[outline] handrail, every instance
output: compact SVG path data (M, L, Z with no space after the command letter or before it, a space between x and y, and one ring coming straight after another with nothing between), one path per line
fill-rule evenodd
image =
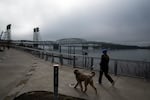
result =
M101 58L99 57L87 56L89 55L74 54L62 53L54 51L38 50L40 49L26 47L16 46L12 46L15 48L19 48L30 52L34 54L38 54L39 57L43 59L44 57L46 61L47 60L51 61L53 63L61 63L59 64L64 65L76 67L89 69L97 71L99 71L99 63ZM134 61L130 60L114 59L111 58L109 63L110 67L109 68L111 73L113 73L115 75L122 75L136 77L148 79L150 79L150 62L144 61ZM36 52L38 53L34 53L34 51Z
M26 49L34 51L41 52L49 54L53 54L51 53L59 55L69 56L67 55L74 57L72 56L85 57L85 56L88 57L98 59L102 58L101 57L89 56L87 55L75 54L61 53L63 52L59 53L61 52L51 51L41 50L34 48L25 47L19 46L12 46L18 48ZM139 62L146 63L150 63L149 61L142 61L134 60L130 60L120 59L110 58L110 60L117 61L121 61L134 62Z

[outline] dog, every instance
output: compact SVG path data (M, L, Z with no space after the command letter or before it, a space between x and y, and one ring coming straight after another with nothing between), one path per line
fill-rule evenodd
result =
M82 73L78 70L74 70L74 72L76 79L77 82L75 86L73 87L75 88L79 85L80 85L81 91L84 92L84 93L87 91L87 87L89 83L93 89L94 89L97 95L97 90L95 86L94 87L93 79L91 79L95 76L95 72L91 72L91 74L88 74ZM83 91L82 82L84 82L85 90Z

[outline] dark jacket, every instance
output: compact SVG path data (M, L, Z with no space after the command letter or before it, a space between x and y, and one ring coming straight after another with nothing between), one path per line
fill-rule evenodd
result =
M101 61L100 64L101 70L106 71L108 71L109 58L109 57L106 53L104 56L104 53L101 57Z

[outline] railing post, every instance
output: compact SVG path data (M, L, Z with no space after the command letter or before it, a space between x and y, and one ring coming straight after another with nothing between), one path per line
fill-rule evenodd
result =
M54 57L52 53L52 63L54 63Z
M85 54L85 69L87 66L87 56Z
M38 57L39 56L37 51L35 51L35 56Z
M63 57L64 56L60 55L60 64L63 65Z
M40 55L39 58L41 58L41 54L42 55L40 51Z
M91 58L91 70L93 70L93 64L94 60L92 56Z
M118 64L117 60L115 60L114 65L114 73L116 77L117 75Z
M76 65L75 60L75 56L73 56L73 67L74 69Z
M42 60L44 57L44 52L42 52Z
M145 62L145 70L144 68L145 72L144 70L145 75L144 73L144 77L146 80L150 77L148 77L149 75L148 74L149 70L147 64Z
M45 60L47 61L48 59L48 54L46 52L45 56L46 56Z
M40 52L38 53L39 55L38 54L39 58L40 58Z

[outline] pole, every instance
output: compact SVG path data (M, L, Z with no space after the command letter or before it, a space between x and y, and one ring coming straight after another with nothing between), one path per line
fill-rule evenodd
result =
M92 56L91 58L91 70L93 70L93 64L94 60Z
M57 64L55 64L53 65L54 69L54 100L58 100L58 86L59 78L58 80L59 70L59 65Z

